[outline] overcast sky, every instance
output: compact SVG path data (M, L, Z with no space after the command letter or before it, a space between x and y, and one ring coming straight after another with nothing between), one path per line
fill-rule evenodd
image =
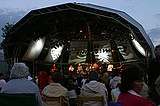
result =
M153 29L160 28L160 0L79 0L75 1L69 0L71 1L65 0L0 0L0 8L6 8L7 11L7 8L11 9L24 10L29 12L30 11L34 9L36 9L51 6L62 4L70 2L73 3L73 2L82 3L89 3L98 5L114 9L126 12L129 15L142 25L146 32L151 30ZM156 39L160 39L160 35L156 37L159 37ZM153 43L155 43L154 41ZM156 43L158 43L157 41Z

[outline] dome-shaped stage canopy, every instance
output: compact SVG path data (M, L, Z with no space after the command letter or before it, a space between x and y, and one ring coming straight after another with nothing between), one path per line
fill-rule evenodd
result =
M48 7L31 11L18 22L9 30L6 38L4 43L5 45L4 51L6 60L9 64L15 61L23 60L40 62L57 63L68 63L73 64L89 62L92 63L96 61L104 63L109 61L112 62L124 62L139 61L144 60L149 57L153 58L154 56L153 44L141 25L131 17L124 12L96 5L91 4L77 3L68 3L64 4Z

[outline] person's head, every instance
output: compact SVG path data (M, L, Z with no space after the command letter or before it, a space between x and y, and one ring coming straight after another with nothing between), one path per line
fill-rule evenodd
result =
M156 56L160 57L160 45L157 45L155 48L155 50Z
M106 71L104 74L104 77L109 77L109 75Z
M88 78L88 74L84 73L86 74L83 74L83 78L86 79Z
M99 65L96 61L93 65L94 69L96 69L100 66Z
M74 81L73 83L73 80L69 80L68 83L68 85L73 85Z
M112 74L115 76L120 76L120 74L117 70Z
M88 75L90 81L93 80L97 80L98 78L98 72L93 70L94 71L90 71L89 73L89 77Z
M61 83L62 81L62 76L60 72L55 72L53 73L51 78L54 83Z
M142 90L143 85L143 81L142 81L144 77L144 72L141 70L140 69L138 66L134 65L129 64L131 65L126 66L124 71L122 72L121 77L121 83L120 90L122 93L126 93L128 90L132 90L139 94Z
M48 76L46 72L45 71L41 71L39 72L38 73L38 77L39 79L43 78L47 78Z
M14 64L11 70L10 77L12 79L26 78L27 78L30 72L29 73L29 68L27 67L25 63L14 63Z

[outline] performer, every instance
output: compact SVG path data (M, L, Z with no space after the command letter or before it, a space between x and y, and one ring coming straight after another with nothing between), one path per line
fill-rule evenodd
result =
M108 64L107 71L112 71L113 67L113 66L109 61Z
M68 70L72 72L74 71L74 67L71 65L70 65Z
M86 66L85 73L89 73L91 71L92 67L93 66L89 63L86 63Z
M56 68L56 64L53 64L52 68L51 68L50 72L53 73L59 69Z
M99 68L99 66L97 62L95 62L92 67L93 70L98 70Z
M79 62L77 69L77 74L79 74L83 73L83 68Z

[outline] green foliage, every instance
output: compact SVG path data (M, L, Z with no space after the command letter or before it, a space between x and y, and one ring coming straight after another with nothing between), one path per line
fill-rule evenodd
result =
M2 29L3 32L2 37L5 38L9 29L15 24L6 23Z
M13 27L14 23L13 24L7 23L6 23L2 29L3 34L2 32L2 34L3 40L0 45L0 49L3 49L4 47L4 41L7 35L7 33L9 30L9 29Z

